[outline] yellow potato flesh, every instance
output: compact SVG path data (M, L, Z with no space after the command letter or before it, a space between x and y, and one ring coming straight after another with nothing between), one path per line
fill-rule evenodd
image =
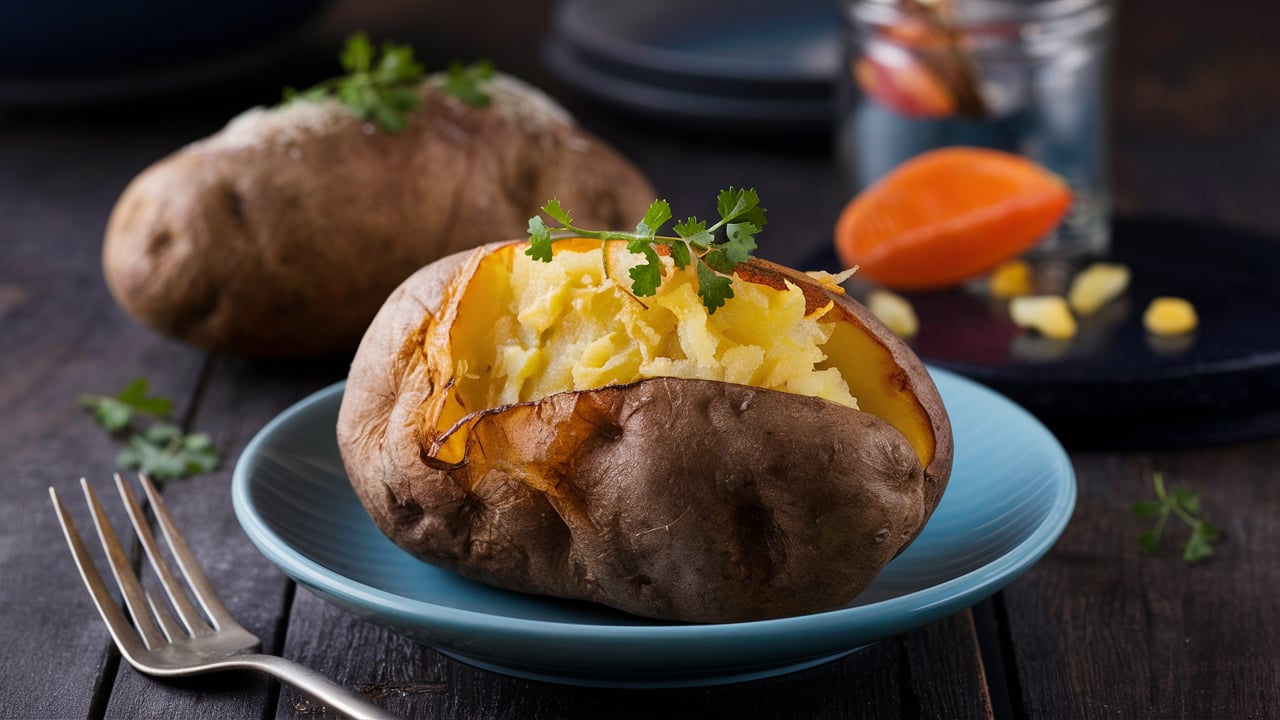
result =
M485 256L462 294L448 335L454 368L453 384L434 425L442 435L471 412L539 399L558 392L591 389L665 376L716 380L818 397L878 415L903 432L926 466L933 453L933 427L906 385L906 377L881 343L852 321L830 301L819 307L789 280L780 284L782 289L733 277L734 298L709 315L696 293L697 279L692 269L677 270L667 257L663 282L656 296L637 298L628 293L630 268L643 260L619 243L611 244L606 264L598 242L557 243L554 263L541 263L522 254L523 246L509 246ZM462 461L464 432L450 434L436 456L447 462Z
M900 431L915 450L923 467L928 467L934 456L935 442L933 427L927 414L911 390L906 372L895 363L883 344L861 327L851 322L833 322L834 332L823 348L829 357L828 364L838 368L848 381L850 390L859 400L859 408L886 421Z

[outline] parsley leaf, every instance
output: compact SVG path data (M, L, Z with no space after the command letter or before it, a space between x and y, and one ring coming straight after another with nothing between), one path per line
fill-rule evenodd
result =
M698 293L711 315L718 308L723 306L726 300L734 296L731 286L731 279L727 276L718 274L712 270L704 263L698 263L697 268L697 274L699 282Z
M340 62L344 70L351 74L368 72L371 65L374 52L373 46L366 34L362 32L348 37L344 48L340 55Z
M1144 518L1152 516L1161 511L1161 503L1153 501L1138 501L1132 508L1133 515L1137 518Z
M721 273L728 274L732 272L735 265L728 257L723 247L717 247L707 252L701 257L702 265Z
M121 392L113 396L83 393L79 399L82 406L89 410L98 424L110 432L118 432L128 427L133 413L137 413L157 417L167 416L172 410L173 405L171 401L162 397L148 395L148 381L144 378L139 377L130 382Z
M1209 522L1201 520L1194 527L1193 532L1184 548L1183 558L1186 562L1193 563L1205 559L1213 554L1212 544L1220 539L1220 531Z
M669 244L671 251L671 256L676 267L682 269L686 268L692 260L690 248L688 243L683 241L674 241Z
M628 272L633 282L632 290L635 295L642 297L655 295L662 279L662 267L660 258L652 244L645 244L641 249L642 254L646 257L646 262L632 267Z
M147 428L144 432L131 437L127 446L117 455L117 465L126 468L136 468L159 480L174 479L215 470L221 458L213 447L207 434L199 433L185 436L177 426L166 423L157 423Z
M758 207L759 199L755 189L734 189L732 186L726 190L722 190L717 196L717 208L723 223L744 222L756 225L757 231L766 224L764 209Z
M413 49L409 46L387 42L382 45L382 55L375 70L377 78L389 83L415 83L423 77L425 68L414 59Z
M575 226L571 214L554 198L540 209L558 223L559 227L548 227L539 215L529 220L529 246L524 253L540 261L550 262L552 234L560 232L574 236L604 240L625 240L629 252L643 255L646 261L628 270L632 281L631 292L638 297L654 295L662 280L663 267L657 246L666 246L674 265L682 270L694 263L699 283L698 294L711 315L733 296L731 276L738 264L747 261L757 246L755 237L766 224L766 210L760 206L756 190L730 187L717 195L717 209L720 221L708 227L707 223L692 216L674 226L675 237L656 234L672 217L669 202L660 199L653 201L633 232L589 230ZM716 233L723 228L726 239L719 240Z
M553 255L550 231L541 217L535 215L528 220L528 232L530 240L530 247L525 251L527 255L544 262L551 262Z
M676 233L693 247L704 252L715 240L714 236L706 230L706 222L690 216L686 221L676 224L674 228Z
M726 226L726 233L728 240L724 247L725 255L732 263L745 262L757 246L753 236L761 230L756 225L749 223L731 223Z
M572 215L563 209L558 199L554 198L541 208L545 213L565 226L572 226L573 220Z
M1192 563L1206 559L1214 553L1212 544L1221 539L1221 532L1217 527L1200 517L1201 504L1199 496L1188 488L1176 485L1166 491L1162 473L1154 473L1152 478L1157 500L1140 501L1134 504L1130 512L1138 519L1156 517L1155 525L1151 530L1140 533L1138 539L1140 550L1146 554L1158 551L1160 539L1170 517L1174 516L1182 520L1192 528L1192 533L1183 547L1182 556L1185 562Z
M489 61L480 61L467 66L454 62L448 66L444 90L448 94L457 98L467 105L475 107L487 107L491 101L491 96L480 88L482 84L492 79L494 75L494 64Z
M665 200L653 200L642 220L636 226L636 234L649 238L654 237L661 227L672 217L669 203Z

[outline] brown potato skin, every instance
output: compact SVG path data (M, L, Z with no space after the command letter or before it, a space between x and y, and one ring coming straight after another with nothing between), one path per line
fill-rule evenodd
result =
M104 272L113 297L130 316L166 334L204 349L261 357L303 357L351 351L388 294L419 267L452 253L522 233L539 205L556 196L591 226L621 227L642 214L655 193L641 173L613 150L567 121L532 118L498 110L502 97L496 96L492 108L470 108L424 83L421 107L401 134L390 134L350 116L319 133L296 133L276 142L264 126L265 142L247 147L216 142L221 134L177 152L147 169L127 187L109 219L103 254Z
M859 593L921 530L941 496L951 465L951 434L944 412L937 421L937 448L927 470L903 435L878 417L820 399L713 381L656 377L629 385L553 395L540 401L479 412L463 420L470 425L465 461L452 466L431 456L435 438L423 436L417 413L436 388L426 349L432 327L491 246L447 258L414 274L391 296L370 327L354 360L338 418L338 442L352 485L377 525L398 545L425 561L499 587L598 602L647 617L694 622L734 622L810 613L842 606ZM941 399L909 349L907 370L925 404L941 411ZM757 260L752 263L766 273L792 272Z

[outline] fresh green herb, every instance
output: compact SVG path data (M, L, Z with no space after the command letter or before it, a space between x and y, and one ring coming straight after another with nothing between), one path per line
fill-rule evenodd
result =
M144 415L159 419L168 417L173 408L173 402L165 398L148 394L148 381L144 378L137 378L131 382L117 395L82 394L79 402L89 410L98 424L111 433L120 435L127 430L133 430L127 439L127 446L117 455L117 465L123 468L137 468L159 480L172 479L210 471L217 467L220 457L207 435L202 433L184 435L178 427L166 421L154 422L140 432L133 429L134 415Z
M1139 546L1144 553L1153 553L1157 550L1161 536L1171 515L1177 516L1192 528L1192 533L1183 548L1182 558L1189 563L1200 561L1213 554L1213 543L1219 540L1221 536L1219 529L1199 516L1201 512L1200 498L1197 494L1182 486L1175 485L1166 491L1161 473L1153 473L1153 484L1158 500L1150 501L1140 501L1133 506L1132 513L1137 518L1148 518L1154 515L1157 519L1153 529L1139 534Z
M117 455L117 464L123 468L136 468L159 480L174 479L215 470L220 459L207 434L201 433L186 435L176 426L168 423L156 423L130 438L128 445Z
M539 215L530 218L528 228L530 246L525 253L539 261L551 262L553 236L576 236L596 239L626 241L629 252L645 256L645 262L630 268L631 292L638 297L653 296L662 280L662 263L656 246L666 246L676 267L683 269L696 262L698 293L709 313L713 313L733 296L730 277L738 263L746 261L757 246L754 238L766 224L766 210L759 206L759 199L755 189L736 189L731 187L718 193L716 209L721 219L709 227L705 221L692 216L673 226L674 236L658 235L662 227L673 217L667 200L654 200L633 232L588 230L574 225L572 216L555 198L540 209L560 225L550 228ZM717 232L724 229L724 239L718 239Z
M481 61L465 66L455 61L447 67L444 91L448 94L457 98L466 104L475 107L487 107L491 100L490 95L482 90L482 85L494 77L495 72L493 63L489 61Z
M382 44L381 56L364 33L357 33L347 39L345 47L340 56L341 65L347 74L326 80L302 92L287 87L284 92L284 102L300 100L313 102L335 97L343 103L361 120L375 119L389 132L399 132L406 126L408 114L420 105L417 87L424 74L424 68L414 60L412 47L387 42Z
M141 377L133 380L119 394L112 396L93 394L82 394L79 399L82 406L89 410L98 424L110 432L114 433L128 428L133 412L156 417L166 417L172 410L173 405L170 400L160 397L148 395L148 381Z
M407 124L409 114L421 105L418 87L424 76L424 67L416 61L411 46L384 42L379 51L364 33L358 33L347 38L339 60L347 74L329 79L303 91L285 87L283 100L287 103L297 100L315 102L335 97L362 120L374 119L389 132L401 132ZM454 63L447 70L444 91L473 106L486 106L491 98L480 89L481 84L494 76L492 63L482 62L466 66Z

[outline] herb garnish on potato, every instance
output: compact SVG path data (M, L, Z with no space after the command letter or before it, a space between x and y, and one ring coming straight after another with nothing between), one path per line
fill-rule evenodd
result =
M645 262L630 268L631 292L638 297L653 296L662 280L661 263L656 246L667 247L676 268L683 269L694 263L698 280L698 293L709 313L713 314L733 293L728 275L757 248L754 237L766 224L766 210L759 206L759 197L754 189L736 189L732 187L720 192L717 198L717 209L721 219L709 228L706 222L692 216L674 226L675 236L663 236L656 234L672 217L669 202L661 199L653 201L633 232L587 230L576 226L570 213L555 198L540 209L561 223L561 227L549 228L539 216L530 217L528 228L530 247L524 252L535 259L549 263L552 258L551 243L553 231L564 236L626 241L628 252L644 255ZM721 240L715 235L723 227L726 237Z
M425 74L424 67L415 60L412 47L387 41L377 50L364 33L358 33L348 38L339 60L347 74L329 79L300 92L290 87L285 88L282 99L286 103L297 101L317 102L335 98L348 107L355 116L362 120L375 119L387 131L395 133L402 131L407 124L409 113L422 107L418 87ZM492 99L482 86L494 78L494 68L491 62L483 61L466 66L453 62L448 68L443 88L444 92L473 107L486 107Z

